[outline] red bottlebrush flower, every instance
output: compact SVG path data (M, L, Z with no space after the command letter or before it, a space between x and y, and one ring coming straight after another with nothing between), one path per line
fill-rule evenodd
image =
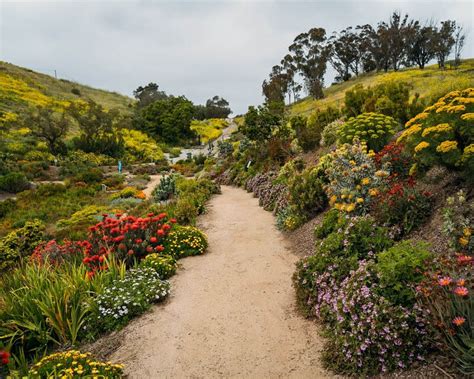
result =
M135 252L131 249L130 249L127 254L130 256L134 254Z
M122 244L119 244L118 248L121 250L126 250L126 248L127 248L125 244L121 243Z
M151 237L150 240L151 243L156 243L158 241L156 237Z
M152 213L148 213L147 216L148 217L153 217L154 215L154 213L150 212Z
M89 271L87 274L87 276L89 279L93 277L94 275L94 271Z
M146 247L146 251L149 253L152 253L153 251L153 247L149 245L149 246Z
M174 224L175 223L177 222L176 218L172 218L171 217L170 222Z
M451 284L452 280L450 277L444 277L440 279L439 278L438 282L440 286L449 286L447 285Z
M163 230L167 231L167 230L171 229L171 226L168 224L164 224L163 226Z
M460 286L455 288L454 293L459 296L467 296L469 293L468 289L466 287Z
M165 213L160 213L158 216L160 220L166 217L168 215Z
M453 324L454 324L459 327L460 326L462 326L465 322L466 321L464 317L462 317L458 316L453 319Z
M140 238L137 238L135 241L136 244L140 244L144 241Z
M161 245L159 245L155 247L155 249L157 252L161 252L164 251L165 248Z
M10 353L6 351L0 351L0 360L3 365L7 365L9 363Z
M125 237L122 235L119 236L114 238L114 242L119 242L123 241Z
M160 236L164 236L165 234L164 230L160 229L157 231L157 235Z

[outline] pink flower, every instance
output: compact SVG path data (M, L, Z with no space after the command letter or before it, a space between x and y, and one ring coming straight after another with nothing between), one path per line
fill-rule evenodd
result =
M468 294L469 293L467 288L462 286L458 286L460 287L456 287L454 291L455 294L461 296L467 296Z
M455 326L460 326L464 324L466 320L464 319L466 318L462 317L458 316L453 319L453 324L457 325Z
M450 277L444 277L440 279L439 278L438 282L440 286L449 286L447 285L451 284L452 280Z

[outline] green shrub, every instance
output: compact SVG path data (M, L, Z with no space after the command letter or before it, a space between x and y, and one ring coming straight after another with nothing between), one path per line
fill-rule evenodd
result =
M302 148L307 151L312 149L320 144L321 136L324 129L328 124L340 117L340 112L337 108L329 107L323 110L318 110L311 114L308 118L305 126L303 126L300 121L297 125L302 125L294 130Z
M345 123L341 120L339 119L332 122L325 126L321 134L321 138L320 145L328 147L336 143L338 139L339 131L344 124Z
M161 279L167 279L172 276L176 273L177 265L176 260L170 255L162 255L155 253L153 253L146 256L140 263L140 267L149 267L155 270L158 274Z
M293 206L289 206L282 209L277 212L276 225L279 230L286 231L292 231L296 229L304 223L305 218L298 213Z
M36 220L31 222L26 222L24 226L12 232L0 239L0 272L12 268L21 258L29 256L35 248L44 238L44 227L40 221Z
M204 233L197 228L190 226L183 226L175 225L162 244L165 248L163 253L170 255L176 259L178 259L189 256L200 255L204 253L208 245L207 239Z
M170 175L168 176L163 176L160 180L159 184L153 189L152 195L155 201L163 201L168 200L173 197L176 193L176 183L177 175Z
M16 201L13 199L7 199L3 201L0 201L0 219L7 215L10 211L14 210L15 208Z
M184 224L186 225L190 224L194 224L199 213L198 209L192 200L188 198L179 198L175 205L174 212L173 211L174 216L180 224Z
M415 295L414 286L420 282L423 278L423 274L427 261L432 256L426 243L410 241L408 240L401 242L378 254L377 258L376 269L379 277L382 295L394 304L410 307L415 303Z
M93 300L91 307L92 314L88 321L92 328L96 329L100 332L113 330L125 325L132 318L140 314L149 309L152 303L163 300L168 295L170 288L169 283L160 279L159 273L150 267L142 267L128 270L124 278L115 280L105 287L101 293Z
M91 353L84 353L74 350L69 350L51 354L46 356L32 366L29 372L29 377L34 378L60 378L64 377L68 378L85 377L100 377L114 379L119 379L123 377L123 365L100 361L94 358Z
M326 207L328 200L323 187L323 183L319 176L319 173L317 169L312 168L304 170L300 175L294 176L289 182L288 188L290 195L290 202L301 215L309 217L322 210Z
M104 176L103 172L98 168L96 168L92 167L80 172L75 175L72 179L75 182L83 182L89 184L95 183L99 183L103 180Z
M344 225L344 219L340 212L337 209L333 208L325 213L321 223L315 228L314 233L315 237L319 239L323 239Z
M24 174L17 172L12 172L7 174L0 177L0 191L3 191L12 193L16 193L24 191L29 189L30 185L29 181Z
M350 118L339 130L339 141L342 143L353 143L354 139L357 139L366 143L369 150L380 151L388 142L395 133L398 127L397 122L391 117L376 113L364 113L354 118Z

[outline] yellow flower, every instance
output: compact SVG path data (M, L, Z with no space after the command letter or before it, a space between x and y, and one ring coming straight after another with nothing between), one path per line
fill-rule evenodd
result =
M370 184L370 178L363 178L361 182L362 185L366 185Z
M466 113L460 116L461 119L467 121L474 121L474 113Z
M357 203L359 203L359 204L364 202L364 199L360 197L358 199L357 197L357 201L356 199Z
M355 209L355 205L352 203L348 205L347 205L345 209L347 212L351 212Z
M463 234L468 237L471 236L471 229L469 227L465 227L463 230Z
M461 246L466 246L469 242L470 241L466 238L464 237L460 237L462 238L459 238L459 242Z
M443 141L436 149L437 152L446 153L452 150L458 149L457 148L457 141Z
M376 189L370 189L369 191L369 195L372 196L377 196L378 194L378 190Z
M414 152L418 152L430 146L429 142L423 141L421 142L416 146L414 150L416 151Z
M425 137L431 133L436 133L451 132L452 130L451 126L447 123L443 123L435 126L429 127L423 130L422 135L422 137Z
M354 160L350 160L349 163L354 166L356 165L356 162Z
M337 201L337 197L336 195L332 195L330 198L330 203L331 205L335 203Z

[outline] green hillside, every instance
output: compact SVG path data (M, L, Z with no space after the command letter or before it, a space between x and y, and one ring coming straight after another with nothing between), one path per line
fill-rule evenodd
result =
M14 118L28 107L39 105L43 106L48 105L55 106L59 108L63 107L74 101L91 99L108 109L116 108L122 111L128 112L133 99L117 93L93 88L63 79L59 79L8 63L0 61L0 110L3 114L3 118Z
M371 73L363 74L346 82L332 85L324 90L325 98L320 100L316 100L312 98L306 98L296 102L289 107L291 115L309 115L313 110L325 108L330 105L337 106L343 104L345 92L355 86L361 84L365 87L379 84L390 81L403 81L412 84L412 94L419 93L421 97L440 97L446 93L454 89L474 87L474 59L463 60L463 62L457 70L451 69L440 70L437 65L428 66L423 70L416 68L405 69L396 72L380 73Z

